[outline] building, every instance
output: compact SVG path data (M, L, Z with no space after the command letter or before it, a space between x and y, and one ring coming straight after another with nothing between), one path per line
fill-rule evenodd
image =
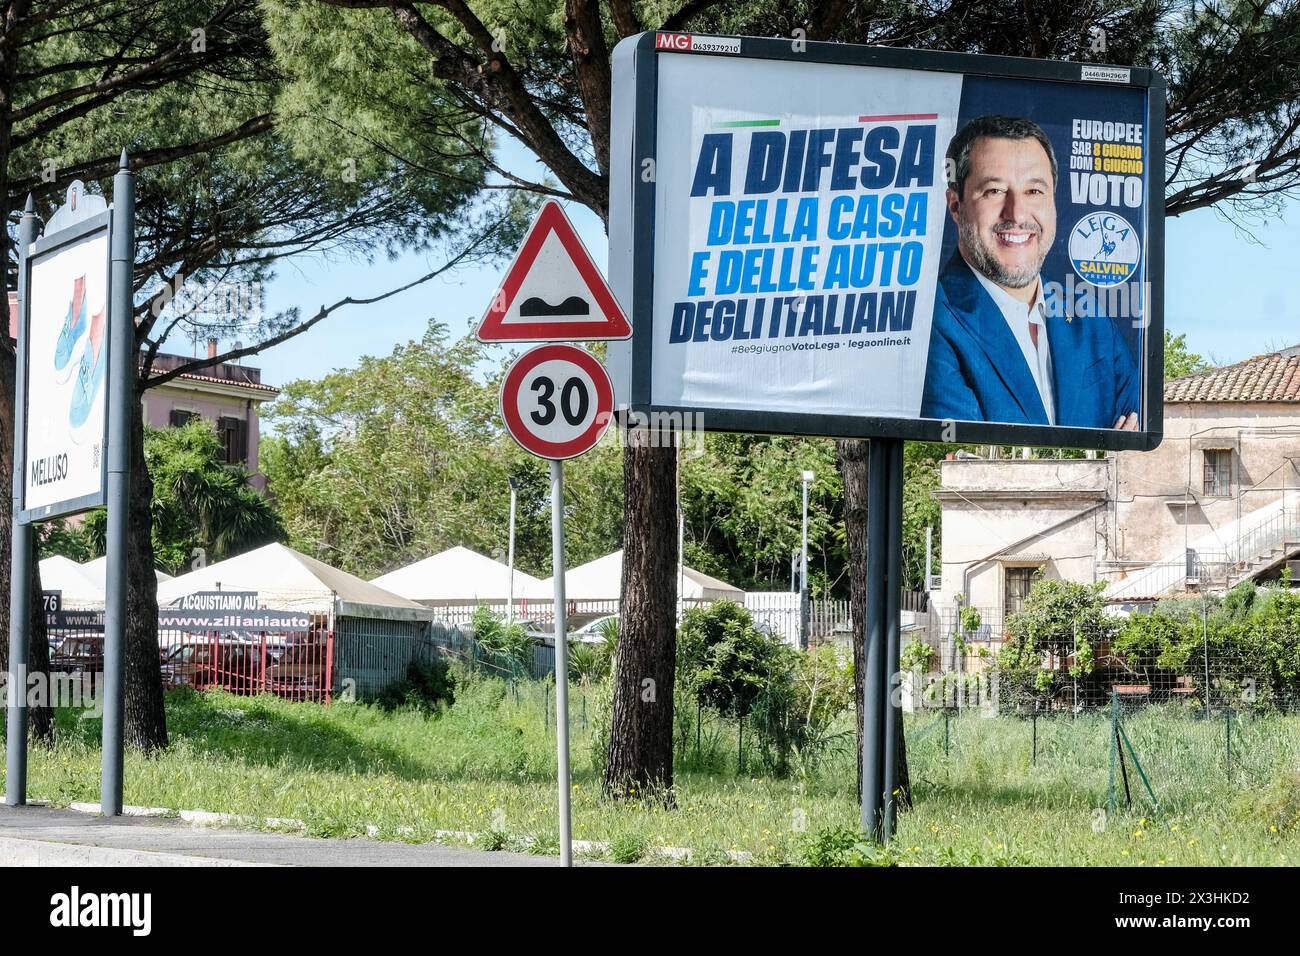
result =
M1277 578L1290 563L1300 580L1300 350L1297 346L1166 383L1163 444L1151 452L1120 452L1081 458L1035 458L1026 449L1015 458L959 457L941 464L942 548L942 590L933 597L951 626L958 600L981 611L983 639L997 642L1008 615L1020 610L1035 574L1081 582L1106 581L1106 597L1117 603L1133 603L1190 591L1221 590L1245 579Z
M205 366L183 374L162 385L147 390L143 396L145 424L156 428L179 427L194 417L201 417L213 423L223 444L226 463L246 465L253 476L250 483L260 490L265 490L265 479L258 471L258 454L260 437L258 409L262 403L277 397L278 389L262 383L260 369L228 362ZM163 373L194 361L191 357L161 354L154 358L153 369L155 373ZM208 344L208 357L215 357L217 342L211 339Z

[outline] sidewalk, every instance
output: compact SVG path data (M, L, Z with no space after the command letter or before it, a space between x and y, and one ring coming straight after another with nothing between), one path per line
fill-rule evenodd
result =
M482 851L431 844L414 845L361 838L325 839L190 824L180 820L151 817L123 817L113 818L39 806L12 807L0 805L0 866L253 866L558 867L558 857Z

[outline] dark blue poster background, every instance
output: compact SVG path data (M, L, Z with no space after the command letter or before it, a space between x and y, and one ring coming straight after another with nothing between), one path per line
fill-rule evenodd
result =
M1146 273L1146 219L1149 197L1148 136L1153 133L1145 129L1146 89L1112 86L967 76L963 84L958 129L976 117L993 114L1028 118L1042 127L1054 145L1059 171L1056 195L1057 220L1056 239L1041 269L1050 308L1059 284L1061 305L1084 317L1094 314L1110 317L1127 343L1135 363L1140 369L1143 355L1143 323L1140 319ZM1075 245L1100 258L1102 243L1114 243L1109 226L1118 226L1121 219L1135 230L1139 253L1135 271L1121 283L1110 277L1108 285L1091 285L1074 269L1069 252L1071 233L1078 232ZM1101 138L1076 138L1076 121L1137 125L1142 129L1141 174L1072 169L1072 164L1093 166L1096 159L1109 160L1114 168L1125 168L1134 160L1091 155L1098 150L1120 152ZM1077 177L1086 173L1104 180L1104 202L1094 202L1103 183L1087 183L1097 191L1076 202ZM957 229L949 216L945 224L941 263L947 263L956 248ZM1115 250L1120 259L1132 259L1132 245ZM941 154L947 150L947 142L935 145ZM1138 192L1136 206L1126 203ZM1087 157L1075 152L1087 148ZM1105 221L1094 217L1114 217Z

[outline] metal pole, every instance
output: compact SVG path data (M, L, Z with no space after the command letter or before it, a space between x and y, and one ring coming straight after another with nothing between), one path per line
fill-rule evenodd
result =
M565 591L565 560L563 472L563 462L553 459L550 463L552 515L552 558L556 664L557 714L557 743L561 865L567 867L572 865L569 746L568 693L568 660Z
M509 478L510 495L508 541L508 570L509 574L508 593L508 607L507 620L509 624L514 622L514 572L516 512L517 498L517 486L514 478Z
M802 534L800 572L800 647L805 650L809 645L809 616L808 559L808 509L809 485L814 476L812 471L804 471L801 476L802 490Z
M106 816L121 815L123 797L124 704L127 536L130 486L130 450L135 354L132 275L134 255L134 181L123 149L113 188L114 200L109 317L109 406L108 410L106 576L104 648L104 702L102 731L101 812Z
M903 492L903 440L891 439L887 441L888 455L888 536L886 555L885 625L886 665L884 739L884 807L883 842L888 842L892 837L895 827L900 776L898 742L901 735L901 700L893 693L900 676Z
M19 270L18 275L18 350L16 360L12 503L13 509L11 553L10 614L7 730L6 805L15 806L26 804L28 714L26 693L31 605L32 528L30 524L18 521L23 502L25 445L27 338L22 319L27 300L26 263L28 249L35 238L36 226L33 198L28 194L18 233Z
M863 831L877 841L881 840L884 784L883 725L887 692L885 619L886 551L889 526L887 510L888 491L887 484L888 467L886 441L873 439L869 444L867 501L868 506L866 606L863 681L864 686L862 807L861 826Z
M931 570L932 566L933 530L933 526L927 526L926 533L925 579L921 590L928 594L931 590L932 575Z
M1208 644L1208 596L1203 596L1203 636L1205 683L1205 712L1207 719L1211 716L1210 691L1209 653Z
M685 522L684 511L681 507L679 496L678 509L679 507L678 564L679 577L678 586L678 603L679 607L678 618L679 623L683 618L685 610L684 581L684 532Z

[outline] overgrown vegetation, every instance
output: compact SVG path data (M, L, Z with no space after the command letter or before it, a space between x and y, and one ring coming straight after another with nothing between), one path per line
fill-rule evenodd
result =
M796 783L756 769L736 775L736 722L706 716L707 727L733 762L716 770L692 769L689 753L679 753L674 809L604 799L589 757L598 745L595 699L601 687L572 687L573 836L609 846L599 857L665 863L659 847L690 848L696 864L935 865L1292 865L1300 859L1300 828L1293 760L1300 747L1300 717L1280 715L1232 718L1232 760L1225 754L1225 720L1206 721L1177 707L1154 707L1128 717L1125 725L1163 806L1158 816L1137 791L1134 804L1099 822L1109 769L1109 722L1105 714L1039 720L1036 729L1016 718L926 713L905 717L915 808L900 816L898 835L888 852L861 843L852 748L832 751ZM213 692L168 695L172 747L150 758L128 750L124 775L126 803L298 820L315 836L362 836L413 842L481 837L504 849L556 854L554 718L542 715L556 697L537 682L510 682L455 664L455 703L433 720L420 708L337 703L327 706ZM31 750L30 794L59 803L99 798L99 722L62 711L57 748ZM833 729L850 732L852 715L845 713Z

